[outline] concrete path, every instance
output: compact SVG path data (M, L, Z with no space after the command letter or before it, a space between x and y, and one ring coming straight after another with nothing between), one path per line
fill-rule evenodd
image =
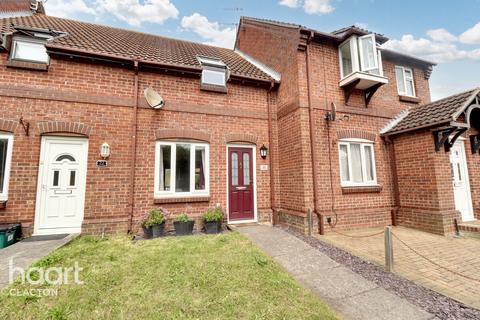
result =
M0 250L0 290L9 285L9 262L13 257L13 266L26 269L34 262L47 255L56 249L67 244L77 236L76 234L70 234L61 239L52 240L32 241L27 239Z
M316 293L344 319L365 319L372 320L376 319L393 320L397 319L420 320L434 319L435 317L405 300L389 292L334 261L325 255L294 236L277 228L259 225L253 226L238 227L238 231L248 237L257 245L284 267L293 277Z

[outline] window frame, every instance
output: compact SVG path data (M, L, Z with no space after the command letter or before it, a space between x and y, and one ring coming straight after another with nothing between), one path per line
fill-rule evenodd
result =
M183 140L174 141L172 140L157 140L155 147L155 167L154 190L154 198L160 199L165 198L197 197L210 196L210 168L209 145L208 143L202 142ZM190 192L175 192L176 160L176 144L186 144L190 145ZM170 181L170 191L160 191L160 150L161 146L170 146L170 160L171 164ZM195 190L195 147L205 147L205 190Z
M397 91L399 95L410 97L416 97L416 93L414 75L413 70L412 68L396 65L394 69L395 73L395 77L397 84ZM401 93L399 86L396 71L397 73L397 69L401 69L402 74L403 84L405 91ZM411 78L409 79L408 80L411 80L412 84L412 87L413 95L409 95L408 92L407 88L407 76L405 70L409 70L411 74Z
M0 201L6 201L8 200L8 196L10 177L11 165L13 149L13 144L14 138L13 134L0 132L0 139L6 139L8 142L6 156L5 168L4 179L4 183L3 190L0 191Z
M198 61L202 67L201 80L201 85L207 87L211 86L216 87L226 88L229 77L229 71L227 65L220 59L203 56L197 56ZM222 84L207 82L205 82L205 71L223 73L223 80L224 80Z
M339 168L340 179L342 187L351 187L374 186L378 186L376 170L376 166L374 142L369 140L352 138L353 139L343 139L339 140L338 146ZM362 175L364 178L364 182L353 182L351 151L350 152L351 144L360 144L361 156L361 161ZM349 179L351 180L347 181L343 180L342 171L341 146L347 146L348 171ZM372 156L372 168L373 180L366 181L367 173L367 164L365 154L365 147L370 147Z
M340 80L344 80L351 75L357 72L359 72L375 76L379 76L384 77L383 65L382 58L381 50L377 46L375 34L371 33L360 37L355 35L352 36L343 42L338 46L338 50L340 70ZM361 39L372 38L372 40L374 51L375 67L370 68L366 69L363 68L363 53L361 49ZM346 45L348 42L350 46L352 66L352 72L348 74L345 74L342 61L343 55L341 51L342 47ZM377 70L379 72L371 72Z
M18 58L16 57L17 49L17 44L18 42L29 43L38 44L43 46L44 48L47 39L35 38L19 37L17 36L12 39L12 43L10 56L10 60L28 62L40 64L44 64L48 65L50 62L50 57L46 51L46 47L45 50L47 56L47 60L46 61L40 60L24 59Z

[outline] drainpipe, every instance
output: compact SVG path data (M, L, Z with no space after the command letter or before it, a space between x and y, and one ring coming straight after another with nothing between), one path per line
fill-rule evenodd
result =
M132 154L131 162L130 183L131 187L130 196L130 207L131 209L129 219L128 229L128 233L132 233L134 210L134 205L135 183L135 176L136 156L137 134L137 124L138 102L138 80L139 64L136 59L134 62L134 70L135 74L134 79L134 111L132 125L132 146L131 150Z
M309 114L310 140L311 157L312 165L312 173L313 193L314 209L313 211L317 216L319 220L319 232L322 236L324 233L324 223L322 215L319 213L318 204L319 194L318 196L317 175L317 156L315 150L316 141L315 130L314 111L312 103L312 90L311 86L310 63L310 57L309 53L310 47L310 43L313 37L313 32L311 32L308 37L307 41L306 52L306 69L307 79L308 101Z
M275 225L278 223L278 219L276 210L275 205L276 198L275 197L275 180L274 163L272 155L273 153L273 136L272 138L273 132L272 125L273 121L272 120L271 99L270 99L275 83L272 81L267 93L267 101L268 123L268 135L270 151L269 157L270 167L270 196L272 215L272 224Z
M400 195L398 178L397 165L395 150L394 142L391 140L389 136L385 136L385 141L389 147L390 158L391 168L393 183L394 203L394 207L391 212L392 225L397 227L397 219L398 213L400 206Z

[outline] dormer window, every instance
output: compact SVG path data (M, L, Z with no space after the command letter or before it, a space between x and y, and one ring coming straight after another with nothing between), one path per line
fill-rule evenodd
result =
M12 42L12 46L11 50L10 59L15 60L38 63L48 64L49 58L45 46L46 39L40 37L36 38L24 37L14 37Z
M213 58L199 56L198 59L202 67L201 84L202 89L215 91L226 92L226 83L228 80L229 74L228 69L226 65L222 60Z

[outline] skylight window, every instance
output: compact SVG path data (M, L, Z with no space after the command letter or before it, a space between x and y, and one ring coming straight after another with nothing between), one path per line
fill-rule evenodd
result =
M201 65L203 69L202 73L201 80L202 89L211 90L222 91L226 91L226 83L228 80L228 69L226 65L222 60L213 58L198 56L197 58Z

